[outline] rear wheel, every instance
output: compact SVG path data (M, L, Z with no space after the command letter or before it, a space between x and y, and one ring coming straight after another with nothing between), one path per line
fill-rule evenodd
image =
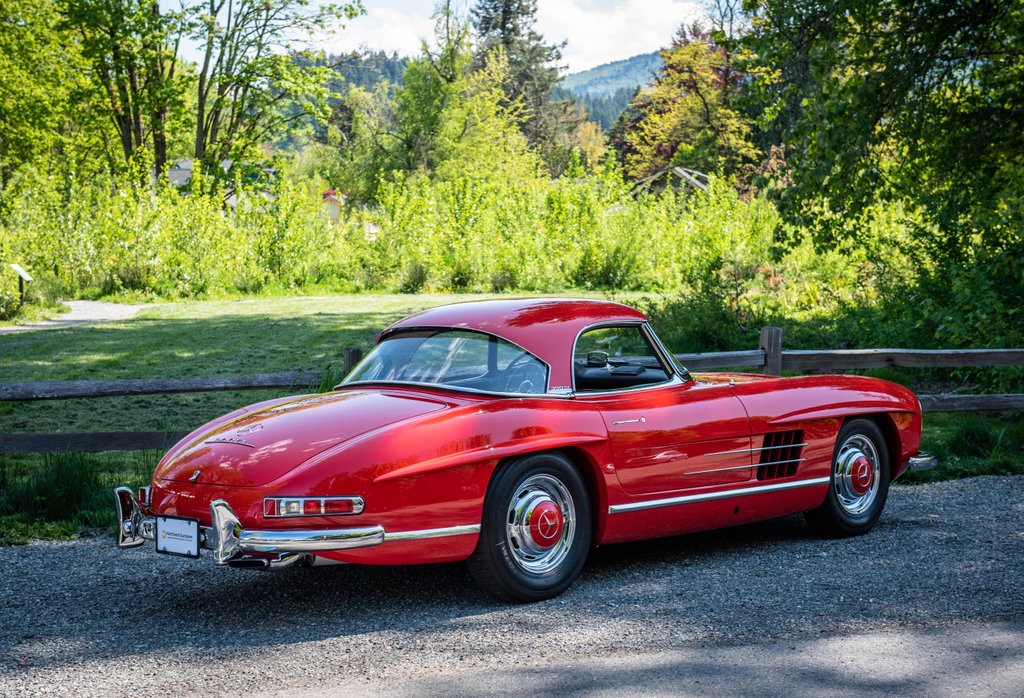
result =
M871 530L880 516L887 497L890 475L889 455L885 447L884 436L876 423L867 419L855 419L844 424L838 435L832 463L829 492L822 506L806 514L807 521L820 533L833 537L842 537L862 534Z
M497 473L490 484L485 501L479 543L468 563L472 575L483 589L502 599L522 602L535 601L553 597L564 591L578 576L586 559L591 539L591 521L587 489L579 473L570 461L559 453L544 453L523 457L510 462Z

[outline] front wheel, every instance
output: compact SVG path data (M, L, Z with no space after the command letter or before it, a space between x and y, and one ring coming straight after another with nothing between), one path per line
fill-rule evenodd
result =
M865 419L856 419L846 423L839 431L833 458L829 492L824 503L817 509L807 512L806 517L811 526L824 535L835 537L843 537L863 534L871 530L880 516L887 497L890 475L889 457L881 430L875 422Z
M578 576L586 559L591 539L591 522L588 493L581 476L572 463L561 454L543 453L520 458L506 464L494 477L486 494L479 543L468 563L470 571L482 589L502 599L521 602L537 601L555 596L564 591Z

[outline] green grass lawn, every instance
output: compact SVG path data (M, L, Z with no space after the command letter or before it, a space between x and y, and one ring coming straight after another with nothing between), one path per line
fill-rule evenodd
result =
M343 348L355 346L368 351L378 331L404 315L432 306L490 296L422 294L284 298L163 304L150 307L131 320L92 326L25 332L0 335L0 381L16 381L217 376L305 370L340 370ZM0 456L0 542L17 542L32 537L67 537L86 527L104 527L113 524L111 488L117 484L145 484L160 454L155 452ZM189 430L236 407L277 395L308 391L309 385L290 391L242 391L16 403L0 403L0 433L161 430ZM927 415L923 447L936 451L942 461L939 469L913 477L916 482L979 474L1024 473L1024 423L1019 416Z
M128 321L89 326L0 335L0 381L202 377L292 371L340 369L343 349L356 346L369 351L378 332L399 318L427 307L488 296L421 295L367 295L181 303L152 306ZM243 391L14 403L0 403L0 433L189 429L238 406L289 391ZM305 392L309 386L298 386L294 392Z

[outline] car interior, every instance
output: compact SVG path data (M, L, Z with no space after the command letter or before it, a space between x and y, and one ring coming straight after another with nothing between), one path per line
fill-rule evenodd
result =
M573 364L576 392L590 392L626 389L660 383L669 380L669 375L638 326L596 328L583 333L578 339L574 351Z

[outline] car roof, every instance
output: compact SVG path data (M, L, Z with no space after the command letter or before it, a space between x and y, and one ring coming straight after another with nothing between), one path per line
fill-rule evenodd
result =
M643 313L622 304L600 300L553 298L533 298L529 299L506 299L464 302L426 310L407 317L384 330L378 337L379 341L402 329L448 327L480 331L495 335L518 345L544 361L551 369L550 386L572 386L572 351L577 335L588 327L597 324L621 322L633 323L644 322L647 318Z

